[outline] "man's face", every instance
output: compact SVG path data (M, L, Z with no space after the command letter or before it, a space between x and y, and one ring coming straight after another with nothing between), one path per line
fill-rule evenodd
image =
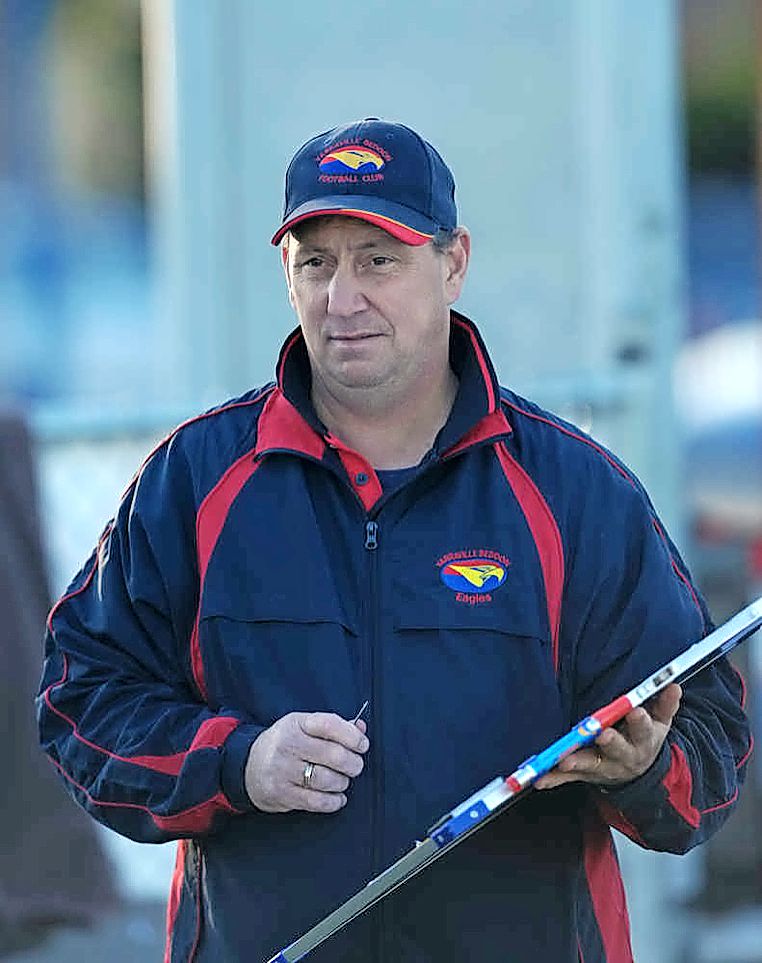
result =
M453 253L439 253L429 244L420 247L408 246L379 228L355 218L328 215L302 225L298 238L291 236L284 257L290 300L300 321L312 366L314 390L369 389L384 388L388 399L410 397L423 379L438 375L447 364L449 339L449 306L459 295L468 261L468 234L458 239Z

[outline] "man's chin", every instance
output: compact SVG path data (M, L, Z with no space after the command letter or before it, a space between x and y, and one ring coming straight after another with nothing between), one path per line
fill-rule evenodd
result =
M351 374L343 372L334 379L343 388L349 390L370 390L383 388L386 382L385 378L381 376L376 372L352 372Z

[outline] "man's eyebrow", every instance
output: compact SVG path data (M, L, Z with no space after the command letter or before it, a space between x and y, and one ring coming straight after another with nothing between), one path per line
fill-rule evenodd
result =
M389 246L395 247L397 246L391 237L388 241L384 240L371 240L349 246L351 252L360 252ZM324 247L317 243L306 241L300 243L296 252L300 255L307 253L329 254L333 252L328 248Z

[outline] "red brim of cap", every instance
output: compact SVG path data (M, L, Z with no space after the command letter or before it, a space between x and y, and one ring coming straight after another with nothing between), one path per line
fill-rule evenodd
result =
M321 216L331 215L351 217L366 221L382 229L404 243L413 246L421 246L431 241L434 235L416 230L394 219L375 213L349 208L327 209L311 211L291 219L281 226L271 240L272 245L278 245L286 233L295 225L306 220Z

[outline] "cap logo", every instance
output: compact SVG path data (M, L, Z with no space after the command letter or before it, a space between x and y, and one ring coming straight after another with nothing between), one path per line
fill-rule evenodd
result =
M345 173L349 172L362 173L370 173L381 169L386 162L374 151L356 146L352 146L333 151L324 157L319 164L321 171L325 173Z
M384 180L384 175L380 172L392 158L391 154L376 143L366 139L360 143L346 140L335 143L318 155L317 160L320 173L318 180L322 183L349 183L361 181L366 183Z

